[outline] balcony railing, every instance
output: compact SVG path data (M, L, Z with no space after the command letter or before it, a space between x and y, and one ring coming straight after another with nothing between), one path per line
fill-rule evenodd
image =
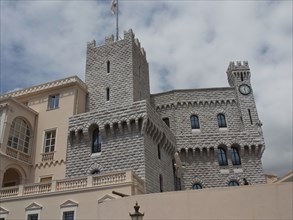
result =
M25 154L13 148L9 147L7 147L6 150L6 154L11 157L18 159L24 162L29 163L31 162L31 158L30 155Z
M144 181L134 173L131 171L123 171L119 172L94 175L77 178L73 178L53 181L48 183L41 183L26 185L22 185L11 187L5 187L0 190L0 198L7 198L23 196L44 194L46 193L61 192L71 190L77 190L89 188L101 188L105 186L117 186L127 184L131 185L133 190L133 194L143 194L145 190L144 185Z
M50 161L54 159L54 152L50 152L41 154L42 156L42 161L45 162L46 161Z

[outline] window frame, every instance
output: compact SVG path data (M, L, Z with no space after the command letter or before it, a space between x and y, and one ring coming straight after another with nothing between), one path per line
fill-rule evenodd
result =
M30 220L39 220L39 213L29 213L28 215L27 213L27 218L25 219ZM33 219L30 217L34 216L36 215L37 218L35 219L34 217Z
M56 151L57 135L57 128L53 129L47 130L44 131L44 140L43 149L43 153L46 154L52 153ZM48 137L46 135L51 132L55 132L55 136L53 139L52 137L50 138L46 138ZM47 146L46 144L48 140L50 141L50 145ZM48 146L49 150L49 151L46 152L46 149ZM53 145L52 144L52 140L54 139L54 145ZM52 145L53 147L53 151L52 149Z
M60 95L58 92L57 94L49 95L48 101L48 105L47 110L51 110L58 109L60 106Z
M98 127L96 127L95 129L94 127L92 134L91 149L91 154L99 154L101 153L102 145L101 137L100 132ZM97 139L98 141L98 146L94 146L96 141ZM96 147L96 151L95 149Z
M77 210L78 204L70 200L67 200L66 202L61 205L60 206L60 220L64 220L64 214L62 213L70 212L72 211L74 213L73 218L73 220L76 220L77 218Z
M7 146L28 155L30 154L30 148L31 142L32 130L29 123L24 118L20 117L16 117L12 122L9 131L7 143Z
M62 220L75 220L76 219L75 212L74 210L65 210L67 211L62 211ZM67 213L73 213L72 216L74 218L71 219L65 218L64 214L66 214Z
M199 130L200 128L200 124L198 115L194 114L190 116L191 129L194 130Z
M227 154L225 149L222 147L218 147L217 150L217 155L219 166L227 166L228 164Z
M241 160L238 148L234 147L231 147L231 156L232 164L235 165L241 165Z
M225 114L221 113L220 112L217 116L218 127L221 128L227 128L227 123Z

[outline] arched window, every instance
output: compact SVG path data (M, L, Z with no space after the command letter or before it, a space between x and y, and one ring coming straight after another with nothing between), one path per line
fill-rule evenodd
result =
M237 181L233 180L234 181L230 181L228 184L228 186L239 186L239 183Z
M15 118L12 123L11 126L8 139L8 143L7 143L9 147L16 149L23 152L27 154L29 153L29 149L31 132L29 127L26 121L20 118Z
M232 164L235 165L241 165L241 162L239 152L237 148L233 147L231 148L231 152Z
M97 128L93 131L92 142L92 153L96 153L101 152L101 140L99 132L99 129Z
M199 183L195 183L192 185L192 189L198 190L196 189L202 189L202 185Z
M197 115L193 115L190 117L191 123L191 128L194 129L199 129L200 127L199 123L199 119Z
M219 164L220 166L224 166L228 165L226 153L224 149L220 147L219 149L218 147L218 153L217 151Z
M219 128L222 128L227 127L225 116L224 114L218 114L217 116L218 124Z
M110 61L107 61L107 73L110 73Z
M100 173L100 170L98 169L94 169L91 173L92 175L96 175Z

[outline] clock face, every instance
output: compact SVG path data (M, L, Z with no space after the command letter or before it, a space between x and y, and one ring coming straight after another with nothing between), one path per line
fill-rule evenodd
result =
M250 86L246 84L243 84L239 86L239 90L241 94L246 95L248 95L251 91L251 90Z

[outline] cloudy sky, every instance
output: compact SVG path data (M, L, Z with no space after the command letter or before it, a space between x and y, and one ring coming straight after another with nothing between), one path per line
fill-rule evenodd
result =
M282 175L292 170L292 39L292 1L197 1L119 0L120 16L120 35L123 39L123 31L132 28L146 51L150 67L151 92L155 93L173 89L192 88L224 87L228 86L226 70L230 61L248 60L252 74L251 79L259 115L263 125L266 147L263 157L264 172ZM94 39L100 44L104 42L104 37L115 33L115 19L110 10L111 0L96 1L44 0L25 1L1 0L1 62L0 89L1 93L75 75L84 80L86 43Z

